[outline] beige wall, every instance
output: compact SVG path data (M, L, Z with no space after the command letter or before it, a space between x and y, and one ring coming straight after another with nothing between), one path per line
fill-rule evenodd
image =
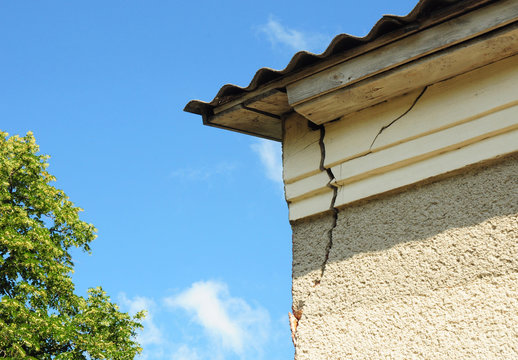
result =
M478 166L464 173L426 185L413 187L397 194L386 195L362 204L352 205L339 210L336 221L332 213L293 222L293 306L296 313L302 312L295 335L297 360L312 359L517 359L518 352L518 154L482 167Z

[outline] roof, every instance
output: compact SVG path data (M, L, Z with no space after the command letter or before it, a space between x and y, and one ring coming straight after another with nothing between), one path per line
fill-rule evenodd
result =
M497 0L420 0L412 11L405 16L385 15L377 22L366 36L361 38L346 34L337 35L322 54L315 54L304 51L297 52L283 70L275 70L268 68L260 68L246 88L231 84L223 85L211 102L192 100L185 106L184 111L202 115L204 124L280 141L281 136L280 119L281 115L291 110L286 94L286 85L344 61L370 51L457 16L496 1Z

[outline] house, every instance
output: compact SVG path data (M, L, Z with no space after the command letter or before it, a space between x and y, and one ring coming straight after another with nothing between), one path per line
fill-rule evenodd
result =
M247 89L226 84L211 102L191 101L184 110L202 115L204 124L282 142L285 191L293 233L293 304L292 327L297 359L503 359L518 358L518 0L421 0L407 17L383 16L364 39L339 34L321 56L299 51L284 70L259 69Z

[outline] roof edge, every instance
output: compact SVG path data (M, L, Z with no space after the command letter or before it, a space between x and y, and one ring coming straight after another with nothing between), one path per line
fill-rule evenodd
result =
M223 85L210 103L199 100L192 100L187 103L183 110L194 114L212 116L215 108L234 101L265 86L279 81L290 75L295 75L310 67L318 67L321 63L334 58L339 59L352 50L389 35L398 30L402 33L400 37L393 39L388 38L375 47L366 49L366 52L381 46L429 26L470 11L498 0L420 0L409 14L404 16L386 15L379 19L366 36L358 37L347 34L340 34L334 37L324 52L316 54L305 51L300 51L295 54L285 68L281 70L276 70L269 68L262 68L257 71L248 86L242 87L231 84ZM423 25L431 14L436 14L436 18L430 19L429 24ZM330 66L341 61L332 62Z

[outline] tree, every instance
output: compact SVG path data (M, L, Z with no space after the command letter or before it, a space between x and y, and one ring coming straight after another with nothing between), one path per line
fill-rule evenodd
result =
M78 214L82 209L75 207L62 190L57 189L50 184L56 179L47 172L48 156L38 154L39 149L31 132L24 137L12 136L0 131L0 349L0 358L17 359L121 359L133 359L141 350L135 339L136 331L142 328L143 311L133 317L120 311L101 288L90 289L87 298L76 295L70 274L73 270L73 262L69 250L74 246L90 253L89 243L96 238L94 226L81 221Z

